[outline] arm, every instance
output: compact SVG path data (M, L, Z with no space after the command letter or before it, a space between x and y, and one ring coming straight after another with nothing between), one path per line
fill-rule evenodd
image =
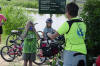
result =
M21 37L22 39L23 41L26 36L28 31L24 31L26 32L22 33Z
M33 25L33 30L35 33L37 37L37 39L40 39L38 33L37 33L35 28L34 27Z
M60 28L57 30L59 31L57 31L53 34L48 33L47 35L52 39L53 39L59 36L60 35L66 34L67 30L68 32L69 26L67 22L64 22Z
M5 16L1 15L0 15L2 19L6 22L7 20Z
M60 33L56 32L53 34L49 33L47 34L49 38L50 37L52 39L54 39L60 35L58 34Z

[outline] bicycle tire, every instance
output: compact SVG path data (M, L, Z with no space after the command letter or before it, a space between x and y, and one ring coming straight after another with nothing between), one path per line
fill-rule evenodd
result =
M41 49L40 48L40 41L37 45L37 50L36 54L37 52L36 56L38 57L38 61L37 60L36 58L36 61L34 61L32 62L38 65L42 65L41 64L45 63L46 59L46 57L39 57L41 56L37 54L40 54ZM43 61L41 62L37 62L40 61ZM37 41L38 41L38 40L37 39ZM43 58L44 58L45 59L43 59ZM41 59L42 59L42 60L41 60Z
M9 42L10 37L15 35L16 36L20 37L19 34L15 33L10 34L7 38L6 42L6 46L11 46L13 44L11 43L10 42L11 45L9 45ZM15 39L17 38L13 39L11 40L17 40ZM22 43L22 42L21 41L21 43Z
M4 48L7 48L8 50L13 48L9 46L4 46L3 48L2 46L1 52L1 56L5 61L10 62L11 62L15 59L15 55L13 55L13 57L7 53L7 55L12 59L9 59L5 58L3 53L5 52L3 52Z
M45 59L41 62L39 62L33 61L33 63L35 63L36 65L40 65L46 62L46 57L43 58Z

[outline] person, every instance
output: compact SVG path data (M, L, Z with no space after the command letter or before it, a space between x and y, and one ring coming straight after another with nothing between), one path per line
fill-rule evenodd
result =
M46 26L43 31L44 39L45 39L49 38L47 37L47 33L49 33L53 34L55 31L52 27L53 20L50 18L49 17L46 21Z
M3 21L7 22L5 21L7 20L6 17L4 15L0 14L0 45L1 43L1 34L3 33L2 22ZM1 12L1 8L0 6L0 10Z
M77 17L78 16L78 12L79 8L78 5L72 2L68 4L67 3L66 10L66 15L68 19L68 21L63 23L61 27L53 34L49 33L47 34L49 38L53 39L58 36L61 35L63 35L64 33L65 40L64 55L63 54L64 61L63 66L86 66L86 56L87 52L85 43L84 39L85 41L86 28L86 24Z
M100 56L98 56L96 60L96 66L100 66Z
M37 48L36 47L38 36L34 27L34 24L30 21L28 22L26 23L28 24L26 24L24 33L22 35L22 39L24 39L23 52L23 54L24 66L27 66L28 60L29 62L29 66L32 66L32 61L35 61L36 57L36 50Z

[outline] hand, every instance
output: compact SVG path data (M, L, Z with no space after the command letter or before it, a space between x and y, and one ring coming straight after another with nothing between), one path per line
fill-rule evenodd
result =
M50 37L53 35L51 33L47 33L47 36Z
M28 25L25 27L26 31L30 30L29 29L29 26Z

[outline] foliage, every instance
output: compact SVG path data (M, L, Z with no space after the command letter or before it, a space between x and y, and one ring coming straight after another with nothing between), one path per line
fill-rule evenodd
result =
M5 6L7 7L3 7L1 12L7 19L7 23L6 21L4 26L3 24L4 32L6 34L10 34L11 30L15 30L20 27L24 27L25 26L25 22L27 22L28 18L26 14L25 15L25 11L20 8L9 6Z
M19 6L29 8L38 8L38 0L9 0L11 1L5 0L1 0L0 3L0 4L4 5L8 5Z
M82 14L80 15L84 18L83 19L87 25L87 34L86 37L87 35L87 40L86 41L88 49L88 53L92 56L98 56L96 55L100 54L100 0L86 0L86 4L85 2L84 7Z

